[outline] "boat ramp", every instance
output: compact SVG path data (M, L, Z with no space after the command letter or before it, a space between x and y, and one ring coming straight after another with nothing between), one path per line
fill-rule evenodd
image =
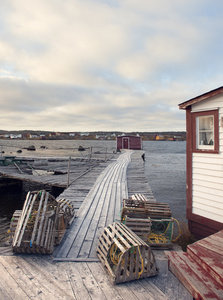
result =
M0 299L126 299L130 300L139 299L192 299L192 297L179 281L168 269L168 262L162 250L154 250L159 273L157 276L118 284L111 283L110 279L103 266L96 256L96 248L100 233L104 227L116 220L120 220L121 204L122 199L137 193L142 193L151 201L156 201L144 175L144 163L141 156L143 151L126 151L116 155L108 161L101 162L91 161L63 161L55 160L50 162L45 160L29 162L30 166L38 172L36 167L49 173L37 176L32 174L28 175L13 164L0 166L0 174L5 177L22 180L33 181L44 184L54 185L66 188L58 198L73 201L76 211L76 216L60 245L55 250L52 255L31 255L25 254L13 255L9 247L0 247L0 270L1 274L0 289Z

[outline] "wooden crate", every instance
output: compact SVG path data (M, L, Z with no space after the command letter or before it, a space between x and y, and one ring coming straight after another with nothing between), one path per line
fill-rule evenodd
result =
M155 258L149 246L141 239L130 229L122 223L114 222L114 223L105 228L99 239L99 242L97 250L97 254L99 258L108 272L111 277L111 280L115 283L119 283L138 279L153 276L158 273L158 269L156 266Z
M75 210L71 201L67 200L63 198L64 199L58 199L57 201L59 204L59 210L58 223L56 229L55 245L59 245L62 240L67 228L69 228L70 225L75 217Z
M12 244L13 252L18 253L39 253L48 254L53 252L56 229L59 207L58 203L53 196L52 196L47 192L43 190L38 192L29 192L24 203L23 209L21 215L18 220Z
M148 238L148 242L150 246L154 249L161 249L159 248L167 249L171 249L173 245L172 243L173 235L173 218L167 218L165 219L151 219L152 224L151 229L151 231Z
M75 216L75 211L71 202L65 199L56 200L48 193L42 190L40 195L39 192L29 192L27 195L23 210L16 210L13 215L10 225L10 235L13 241L13 251L17 253L21 252L24 253L52 253L54 245L59 245L67 229ZM27 218L27 214L29 214L28 221Z
M121 215L122 219L126 216L130 217L131 218L139 218L141 219L150 217L153 218L165 218L173 216L169 207L169 204L165 203L154 202L148 201L144 201L137 199L133 199L129 198L131 199L123 199L122 207L122 211Z
M22 210L16 210L13 215L11 219L10 226L10 236L11 234L13 238L15 233L15 232L18 222L19 219L22 213Z
M57 200L59 203L59 212L63 215L65 226L65 228L68 228L72 222L75 216L75 210L71 201L67 200L63 198Z
M145 219L133 218L126 216L123 221L123 223L133 231L136 235L140 237L143 241L148 242L149 235L151 230L152 223L150 218Z
M142 194L135 194L130 197L130 199L134 200L138 200L142 202L145 202L149 200Z

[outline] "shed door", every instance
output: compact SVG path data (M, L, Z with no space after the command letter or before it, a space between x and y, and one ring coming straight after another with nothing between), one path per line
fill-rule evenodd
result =
M129 139L127 138L123 138L123 148L125 149L129 149Z

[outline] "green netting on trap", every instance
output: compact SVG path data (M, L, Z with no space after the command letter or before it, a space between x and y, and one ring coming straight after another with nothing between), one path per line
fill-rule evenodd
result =
M149 235L148 242L152 247L156 246L158 247L162 246L166 246L171 245L172 240L173 236L173 219L171 218L169 219L154 219L150 220L152 221L151 231Z

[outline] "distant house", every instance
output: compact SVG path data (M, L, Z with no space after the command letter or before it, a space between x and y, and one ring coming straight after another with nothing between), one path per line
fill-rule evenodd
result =
M164 136L162 135L156 135L156 140L164 140Z
M107 137L107 135L96 135L96 139L103 140L105 140Z
M182 140L182 136L175 136L172 138L176 141L178 141Z
M70 138L71 137L74 137L76 135L74 134L76 133L73 132L69 133Z
M30 138L35 139L39 138L38 137L38 135L34 134L33 135L32 134Z
M179 104L179 109L186 109L187 144L187 218L190 231L198 238L202 238L223 229L223 87L218 88Z
M141 150L142 148L142 138L140 136L126 135L122 135L117 137L117 149L126 149Z
M89 136L89 135L88 131L87 133L83 132L85 133L80 133L80 136Z
M28 134L23 134L23 138L30 139L31 138L31 134L27 133Z
M15 135L16 134L11 134L8 136L12 139L15 139L22 138L22 135L21 134Z

